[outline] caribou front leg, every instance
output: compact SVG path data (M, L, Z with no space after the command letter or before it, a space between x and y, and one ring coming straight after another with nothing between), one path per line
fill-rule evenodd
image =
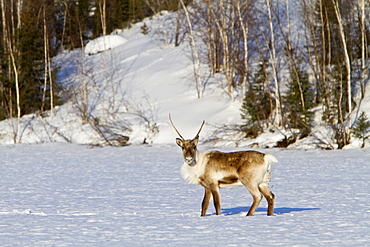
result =
M214 206L216 211L216 215L220 215L221 213L221 196L219 190L219 186L215 184L212 185L210 190L211 190L214 202Z
M212 194L211 190L205 187L203 188L205 188L205 192L204 197L202 203L202 208L201 215L202 217L206 216L206 212L208 208L212 195Z
M268 203L268 207L267 214L268 216L272 216L273 215L274 207L274 201L275 195L271 192L269 188L268 183L262 182L264 183L259 184L259 189L262 194L266 199Z

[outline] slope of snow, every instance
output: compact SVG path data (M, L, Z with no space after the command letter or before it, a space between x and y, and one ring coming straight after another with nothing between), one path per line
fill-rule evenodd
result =
M1 199L0 204L0 242L2 246L204 246L367 246L370 227L370 201L368 195L370 188L370 149L331 151L267 150L276 156L280 163L274 163L271 185L276 198L274 216L265 217L267 205L264 199L253 217L245 217L253 199L244 187L221 190L222 200L222 216L216 216L213 206L209 207L207 217L200 217L200 205L203 194L203 187L186 184L180 177L179 170L182 162L181 151L176 145L131 146L123 148L92 148L80 145L55 143L35 145L0 145L2 157L0 176Z
M60 54L54 60L55 65L59 66L59 78L63 87L69 91L69 103L65 104L54 109L54 115L47 113L42 117L36 114L24 116L21 120L21 143L68 142L84 144L91 143L99 143L102 139L92 126L81 119L83 103L83 90L85 84L87 89L88 113L89 117L107 125L114 126L118 134L130 136L130 143L136 144L141 143L145 140L150 143L165 143L172 142L174 132L168 121L168 113L172 114L174 120L184 137L191 138L195 135L202 121L206 120L207 124L203 131L206 137L214 124L226 124L240 121L239 110L241 101L231 102L230 98L225 92L222 84L218 78L210 77L206 67L203 72L204 81L207 85L202 99L197 98L191 53L188 43L184 42L181 46L176 47L161 40L165 34L157 33L158 18L174 19L173 14L166 14L167 17L159 15L151 20L147 19L145 21L151 29L148 35L142 35L141 30L142 23L135 24L131 29L123 31L120 35L112 35L104 37L121 37L124 42L110 50L104 49L103 37L91 41L86 47L85 52L92 53L102 49L106 51L90 56L85 56L81 51L77 50ZM15 120L0 121L0 143L7 144L14 143L14 135L17 125Z

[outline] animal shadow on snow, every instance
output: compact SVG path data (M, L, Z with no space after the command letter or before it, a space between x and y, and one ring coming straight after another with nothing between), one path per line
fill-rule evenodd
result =
M274 211L274 215L289 214L287 213L298 212L314 210L320 210L320 208L293 208L285 207L281 207L279 208L275 208ZM225 208L221 210L221 213L224 215L238 215L243 213L247 214L248 210L249 212L250 207L235 207L233 208ZM267 212L267 208L257 208L255 212L255 213L259 212L263 212L265 213Z

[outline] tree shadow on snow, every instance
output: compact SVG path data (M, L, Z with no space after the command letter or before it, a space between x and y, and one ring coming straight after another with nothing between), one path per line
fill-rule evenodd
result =
M314 210L320 210L320 208L293 208L285 207L281 207L279 208L275 208L274 211L274 215L278 215L290 213L294 212L298 212ZM251 207L236 207L232 208L225 208L221 210L221 213L224 215L237 215L245 212L246 215L250 208ZM262 212L267 213L267 208L256 208L258 209L254 212Z

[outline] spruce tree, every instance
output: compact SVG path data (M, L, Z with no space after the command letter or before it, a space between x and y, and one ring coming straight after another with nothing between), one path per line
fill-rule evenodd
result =
M258 72L255 74L254 79L249 85L248 91L246 92L241 109L241 115L242 119L246 120L245 124L243 128L246 133L246 137L250 137L255 138L263 129L263 122L268 119L271 112L271 101L266 85L268 78L266 70L267 68L267 63L268 62L264 61L260 63Z
M285 101L285 106L284 111L287 125L292 128L305 129L309 128L313 119L313 113L311 110L314 105L314 92L312 89L309 81L307 72L304 71L298 67L294 68L296 69L291 68L290 73L291 77L291 81L288 85L288 90L286 96L284 97Z
M367 116L365 112L362 112L357 120L356 124L355 125L352 129L352 132L355 137L360 139L362 140L362 144L361 148L364 148L365 146L365 142L370 136L370 121Z

